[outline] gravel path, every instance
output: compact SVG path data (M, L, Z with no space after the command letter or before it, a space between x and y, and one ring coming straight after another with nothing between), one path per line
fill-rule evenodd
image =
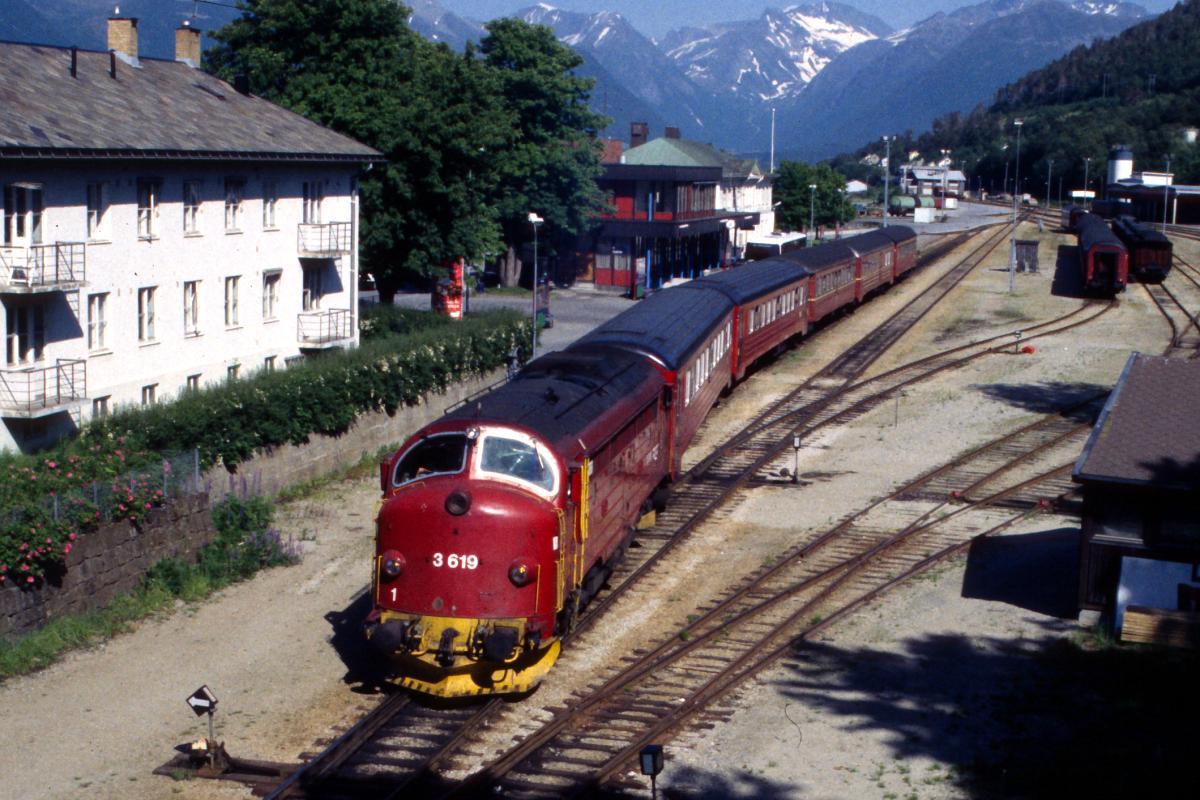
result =
M1004 760L1033 754L1011 722L991 724L1016 695L1028 709L1030 670L1075 628L1067 608L1073 593L1074 521L1040 516L993 547L978 548L960 562L893 594L831 631L741 693L726 725L690 733L668 746L668 767L658 784L670 791L714 797L966 797L994 784ZM292 761L379 698L359 634L377 488L371 478L337 485L282 509L279 528L304 541L304 563L271 571L89 651L74 654L54 668L0 685L5 747L0 748L0 796L19 798L247 798L241 786L152 776L177 745L205 734L183 701L204 682L220 697L217 731L237 756ZM637 608L615 628L568 651L548 681L520 710L531 718L563 698L596 667L613 662L624 643L676 626L694 605L723 585L718 575L758 565L784 545L826 526L903 479L1033 417L1050 400L1112 384L1131 348L1157 353L1164 334L1143 291L1134 286L1101 325L1039 344L1036 355L994 357L968 370L915 388L902 399L860 419L849 432L807 443L801 455L806 484L757 489L678 558L696 576L630 601ZM1017 295L1008 295L1003 252L958 290L953 302L898 347L891 362L907 360L951 339L976 337L1061 313L1079 300L1051 295L1054 257L1073 240L1029 229L1021 235L1042 239L1043 273L1019 277ZM731 431L749 411L817 369L933 276L928 270L752 377L715 411L695 449L699 452ZM621 299L576 290L555 293L557 323L544 340L553 348L627 305ZM504 734L477 749L503 746Z

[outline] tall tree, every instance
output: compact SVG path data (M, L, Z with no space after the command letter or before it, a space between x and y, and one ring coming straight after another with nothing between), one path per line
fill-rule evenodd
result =
M516 285L522 269L517 249L533 235L527 216L533 211L545 219L549 239L568 237L584 230L605 207L604 199L595 182L601 172L599 160L600 147L595 135L608 120L588 109L588 97L594 81L573 75L572 71L583 63L580 57L557 40L550 28L510 18L490 22L480 47L487 65L496 71L505 107L515 114L516 126L512 144L494 154L498 183L497 208L506 249L500 268L504 285Z
M439 271L443 263L458 256L478 257L500 250L500 233L492 197L496 178L489 154L505 147L513 129L513 114L502 107L495 78L470 51L463 57L425 40L406 26L407 9L392 0L243 0L244 16L212 34L220 44L206 54L206 68L227 79L245 73L255 93L382 151L388 162L363 176L361 230L364 268L374 274L385 303L406 279Z
M773 196L780 204L776 225L789 230L809 229L810 216L816 226L830 225L848 221L854 218L854 208L845 195L845 178L835 171L827 164L812 165L802 162L782 161L774 185Z

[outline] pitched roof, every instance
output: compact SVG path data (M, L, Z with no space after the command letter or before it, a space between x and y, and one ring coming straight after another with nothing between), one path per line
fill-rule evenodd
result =
M1200 490L1200 424L1194 412L1195 398L1200 395L1200 361L1146 356L1136 353L1131 356L1086 445L1076 464L1073 477L1076 481L1141 485L1167 489Z
M78 50L76 77L71 77L71 48L0 42L0 157L69 158L219 158L306 161L382 161L380 152L263 99L241 94L227 83L180 62L141 57L138 68L116 59L116 78L110 76L110 53Z
M754 159L742 159L708 144L680 138L660 137L625 151L622 162L630 165L693 167L722 167L724 177L734 178L761 177L761 170Z

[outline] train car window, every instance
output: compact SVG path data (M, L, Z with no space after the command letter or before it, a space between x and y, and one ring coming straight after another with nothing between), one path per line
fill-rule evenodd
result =
M484 436L482 447L482 454L479 467L482 471L513 477L548 491L554 487L554 473L532 442L494 435Z
M397 487L432 475L456 473L464 469L468 447L468 438L462 434L442 434L428 437L415 444L398 460L393 473L393 486Z

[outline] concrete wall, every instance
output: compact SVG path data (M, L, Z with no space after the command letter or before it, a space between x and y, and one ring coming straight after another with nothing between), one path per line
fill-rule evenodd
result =
M174 498L166 507L151 512L139 527L125 521L114 522L80 538L77 545L67 557L65 574L50 578L36 589L23 589L8 583L0 590L0 635L19 635L37 630L58 616L100 609L118 595L130 592L138 586L147 569L162 558L191 556L215 537L207 495Z

